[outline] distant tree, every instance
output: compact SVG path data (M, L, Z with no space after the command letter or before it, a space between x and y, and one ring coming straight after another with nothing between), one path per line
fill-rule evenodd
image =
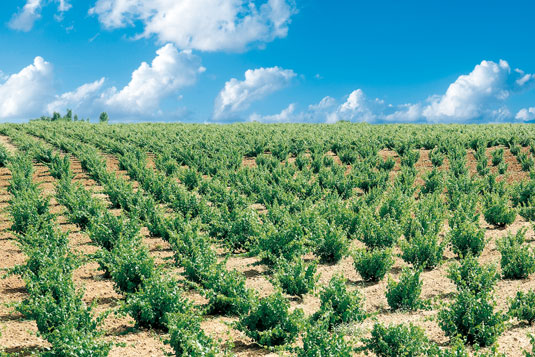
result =
M78 116L79 115L75 114L73 120L74 121L78 121L79 119L78 120Z
M64 120L68 121L72 121L72 115L73 117L72 111L71 109L67 109L67 112L64 118Z
M100 123L107 123L109 121L109 117L107 113L106 112L102 112L99 117Z
M51 120L53 121L57 121L61 119L61 114L57 112L54 112L52 117Z

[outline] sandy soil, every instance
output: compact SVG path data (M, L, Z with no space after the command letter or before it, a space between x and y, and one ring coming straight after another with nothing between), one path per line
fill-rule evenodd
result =
M349 336L359 337L367 335L376 321L388 324L395 323L412 322L424 328L427 335L431 340L445 346L448 340L436 322L437 309L411 312L391 312L385 298L387 279L375 284L364 282L354 268L352 259L348 257L335 265L320 265L317 271L321 274L317 289L321 289L334 274L342 273L347 279L349 289L359 289L365 297L366 311L377 314L375 318L370 318L359 324L344 327L344 332ZM115 347L110 356L163 356L166 346L160 341L166 336L159 331L135 330L133 321L129 318L112 315L106 320L105 327L109 340L126 343L126 347ZM46 343L32 334L36 330L31 321L25 321L2 305L0 312L0 323L2 330L0 345L10 352L29 351L44 347ZM114 291L112 282L103 278L96 263L88 263L75 272L75 281L85 288L85 301L97 301L99 311L116 307L122 296ZM230 326L235 318L216 316L206 316L202 324L203 329L212 336L223 341L234 340L234 352L237 356L260 356L273 354L259 347ZM447 250L445 263L436 269L422 273L423 286L422 297L438 303L450 300L456 288L446 277L447 266L455 261L455 255ZM260 296L266 296L275 291L266 274L267 268L258 264L258 259L254 257L232 256L227 263L227 268L243 272L247 278L247 286L256 290ZM480 258L480 262L499 264L500 255L496 248L496 239L525 227L529 228L527 236L532 245L535 240L535 234L529 223L518 217L516 221L505 229L496 229L488 225L481 219L489 242ZM535 333L535 328L511 320L507 330L498 340L498 349L510 356L519 356L529 345L528 333ZM9 226L7 213L2 212L0 216L0 267L9 268L24 261L24 257L14 244L7 230ZM64 208L53 201L52 210L59 214L58 221L63 229L71 232L69 236L72 248L79 253L90 253L96 250L85 234L66 222L66 218L62 216ZM496 288L497 308L506 309L507 299L515 295L517 291L535 288L535 276L528 279L517 281L499 281ZM180 274L180 269L171 267L165 262L172 254L167 243L159 239L149 237L148 233L144 227L144 242L160 264L164 264L169 273ZM0 281L0 302L21 301L24 297L24 285L16 276ZM302 308L307 316L312 314L319 308L319 298L314 294L308 294L302 299L291 299L291 308ZM42 184L45 193L52 195L54 191L54 180L43 165L35 164L36 177ZM508 181L518 181L527 177L514 157L506 150L505 158L509 165ZM77 172L76 179L97 192L103 190L84 173L76 159L71 159L72 168ZM6 190L9 173L8 169L0 169L0 207L7 207L8 196ZM432 168L427 150L421 150L420 159L416 165L420 178ZM106 155L108 169L128 179L126 172L118 170L118 161L113 155ZM397 279L405 263L397 257L395 264L389 275L390 278ZM400 160L395 152L384 150L379 153L383 157L393 157L396 161L393 176L399 171ZM203 303L203 298L196 292L190 291L186 293L194 302ZM476 173L473 152L468 154L468 167L471 172ZM243 166L256 167L254 160L245 158ZM360 242L353 242L353 248L360 247ZM9 140L0 136L0 142L5 143ZM489 158L494 147L486 151ZM442 169L447 169L448 164L446 159ZM337 163L338 158L331 153ZM101 193L100 198L106 199Z

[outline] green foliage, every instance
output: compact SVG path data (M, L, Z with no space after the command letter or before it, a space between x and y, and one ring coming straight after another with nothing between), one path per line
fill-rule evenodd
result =
M297 309L290 313L289 310L289 303L279 291L265 298L261 299L253 306L248 314L242 316L236 325L237 329L243 332L262 346L274 346L292 343L296 338L299 333L303 318L303 314L302 310Z
M431 346L429 341L421 328L411 324L405 324L393 325L386 327L382 324L376 323L372 330L370 338L364 339L365 348L376 355L386 357L409 356L420 356L429 355L429 350Z
M394 263L394 260L392 256L392 251L389 249L362 249L356 251L354 255L354 266L357 271L365 281L372 281L376 282L381 280L391 268Z
M508 206L508 200L506 196L499 196L495 194L486 196L485 205L484 216L487 223L500 227L504 227L509 224L513 223L516 217L516 211Z
M446 335L453 339L460 335L468 344L476 344L484 347L492 345L505 329L505 315L501 312L494 311L496 304L492 295L493 287L498 277L494 267L482 267L478 264L477 259L469 255L462 260L460 266L450 266L449 276L457 286L458 293L454 301L450 303L440 310L438 315L439 325Z
M0 145L0 167L5 167L7 166L10 159L10 156L7 150L4 145Z
M359 218L359 225L357 229L357 238L370 248L380 248L391 247L395 245L401 235L401 226L394 218L387 214L382 218L374 213L372 209L367 208L363 208L360 213Z
M442 166L444 160L444 156L442 152L437 148L435 148L429 152L429 159L430 159L433 166L437 168L441 166Z
M500 261L503 277L507 279L524 279L526 278L535 271L535 255L533 251L528 245L524 243L525 239L525 230L521 230L515 235L509 234L505 237L497 241L497 247L501 254L501 261Z
M453 251L461 257L465 256L468 254L479 256L483 250L486 244L485 234L485 230L479 227L479 223L466 220L459 222L455 222L448 236L451 243Z
M191 307L189 301L184 297L177 281L173 279L164 277L163 275L154 275L145 279L139 289L134 293L127 296L125 310L136 322L137 326L150 328L167 329L169 313L184 312Z
M333 312L331 311L319 320L311 323L305 327L303 338L303 346L297 349L296 353L298 357L310 357L314 356L329 357L348 357L352 356L352 348L344 339L344 335L337 331L330 332L329 327L330 316Z
M107 113L106 112L102 112L99 117L99 122L102 123L108 123L109 119L109 117Z
M257 247L258 253L262 260L269 265L274 265L279 258L283 258L287 260L291 260L295 257L300 256L305 250L305 244L306 238L303 228L297 219L285 215L277 226L269 223L264 224L265 229L263 234L260 236Z
M143 281L152 277L154 273L154 262L149 253L147 247L138 243L138 241L128 241L124 239L118 241L111 251L101 250L97 252L98 261L101 266L109 275L113 280L117 289L122 292L131 293L135 292L140 288Z
M214 314L233 315L237 315L246 313L250 310L251 304L254 298L254 292L245 286L245 276L237 271L228 271L222 266L218 265L214 270L213 274L206 284L206 290L204 293L208 300L208 313Z
M468 290L475 294L481 294L490 293L500 276L499 275L495 266L491 265L482 266L478 263L477 258L469 254L460 260L460 264L454 264L449 267L448 272L448 278L452 280L456 285L459 291Z
M424 235L417 230L416 233L409 241L402 241L400 247L402 251L402 259L411 264L417 268L432 269L439 265L442 262L444 250L447 243L444 239L441 242L437 234L431 233Z
M420 157L420 152L416 150L408 150L402 155L401 160L401 165L404 166L410 167L412 168L418 161Z
M492 152L492 165L494 166L498 166L504 162L504 149L502 148L498 148Z
M503 332L505 329L505 316L503 313L494 311L496 305L493 299L487 294L475 294L469 290L461 290L458 294L454 302L439 311L438 315L439 325L448 337L454 337L460 335L470 344L476 344L484 347L492 345Z
M422 282L420 279L420 271L414 270L404 269L401 274L400 280L397 283L389 278L386 294L387 301L392 310L404 309L405 310L414 310L420 308L421 302L419 298L422 290Z
M315 285L320 276L316 274L317 268L317 263L314 262L307 264L301 259L297 258L292 261L287 261L283 259L279 260L275 268L274 279L275 284L279 286L283 291L285 293L289 295L302 296L314 290Z
M356 322L364 320L367 316L363 306L364 298L358 290L347 291L346 280L342 275L336 275L331 278L328 285L320 292L320 299L321 303L319 311L314 314L313 319L318 320L322 319L331 327L335 326L342 323Z
M424 183L421 189L422 194L428 194L437 192L441 192L444 186L444 178L442 172L436 168L432 168L434 169L428 173L424 179Z
M176 312L169 315L167 319L168 323L169 337L166 343L170 345L176 356L186 357L191 356L215 357L219 355L219 350L213 340L202 331L200 323L200 317L195 314L190 310L183 312Z
M315 229L314 236L313 234L314 254L324 263L337 263L348 253L349 243L347 239L347 233L341 228L329 223L326 221L321 221Z
M521 321L525 321L532 325L535 320L535 290L531 289L526 292L518 291L514 299L510 300L509 310L508 313L511 317L514 317Z

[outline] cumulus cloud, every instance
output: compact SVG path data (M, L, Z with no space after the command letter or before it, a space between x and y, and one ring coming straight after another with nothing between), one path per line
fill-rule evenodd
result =
M501 59L499 63L484 61L477 65L470 74L461 76L451 84L444 95L430 98L430 102L423 110L423 115L429 122L449 122L473 120L481 117L496 110L494 106L502 104L510 95L528 87L535 79L532 75L526 74L519 70L512 71L508 63Z
M36 20L41 17L41 11L42 7L46 5L50 1L44 0L27 0L23 8L12 17L8 24L11 29L27 32L31 30ZM72 7L68 0L56 0L52 1L59 4L57 8L60 13L59 19L61 19L61 14L67 11Z
M140 115L153 117L162 114L160 107L161 101L185 87L195 83L199 74L206 70L200 63L200 59L189 51L178 51L174 45L167 44L156 51L156 55L150 64L143 62L132 74L130 82L122 88L111 87L105 88L105 78L83 85L72 91L57 96L46 107L48 113L63 112L69 109L93 116L105 110L119 117L127 116L132 119Z
M379 98L368 98L362 90L358 89L350 93L341 104L331 97L327 97L316 105L311 105L306 110L298 112L294 106L291 112L287 110L273 116L262 116L256 113L253 120L262 121L270 121L274 118L282 118L286 121L305 122L320 122L333 123L340 120L347 120L355 122L386 123L400 122L405 123L433 123L496 122L511 121L515 119L527 121L533 120L533 108L523 109L514 116L505 104L509 97L524 90L531 88L535 81L535 75L525 73L519 69L512 70L506 61L501 60L497 63L490 61L483 61L474 68L469 74L460 76L451 84L443 95L435 95L422 102L397 105L387 104Z
M30 116L37 116L41 114L45 105L50 99L50 93L52 93L52 88L51 84L53 75L52 65L44 60L42 57L36 57L31 65L24 68L19 72L8 76L4 83L0 84L0 119L26 119Z
M245 72L245 79L241 81L235 78L226 82L224 87L215 100L214 115L215 119L229 118L244 110L248 109L252 103L261 99L272 93L277 91L289 85L291 81L296 75L295 71L283 69L279 67L251 69Z
M524 108L518 111L515 117L515 119L522 121L530 121L535 120L535 107L531 107L529 108Z
M295 115L296 104L292 103L286 108L281 111L281 113L273 115L262 116L256 113L251 114L249 118L250 121L254 121L266 123L286 123L291 122L295 120Z
M89 13L98 16L99 20L106 28L111 29L132 26L139 21L144 25L144 30L138 37L148 37L155 35L161 43L171 42L182 49L194 49L204 51L243 51L250 45L256 43L265 43L287 35L290 19L295 10L293 5L286 0L269 0L258 6L257 1L243 0L155 0L151 1L139 0L98 0Z
M101 96L101 90L106 78L102 78L94 82L85 84L77 88L76 90L59 95L56 96L55 100L47 105L47 111L50 115L54 112L64 112L68 109L71 109L75 111L82 111L86 113L92 112L95 103Z
M120 90L113 87L106 95L104 100L106 105L112 108L118 108L128 112L146 113L152 111L157 110L161 100L181 88L194 84L199 73L203 72L206 69L200 65L200 59L187 50L179 52L175 46L171 44L167 44L158 50L154 59L151 64L144 62L133 72L129 84Z

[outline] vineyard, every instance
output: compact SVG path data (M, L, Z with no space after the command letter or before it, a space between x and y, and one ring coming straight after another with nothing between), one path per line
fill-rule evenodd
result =
M535 251L535 127L528 125L377 125L341 123L330 125L285 124L281 125L244 124L222 125L169 124L93 124L63 120L36 120L27 124L0 124L0 269L0 354L63 356L261 356L265 355L326 356L376 355L381 356L535 356Z

